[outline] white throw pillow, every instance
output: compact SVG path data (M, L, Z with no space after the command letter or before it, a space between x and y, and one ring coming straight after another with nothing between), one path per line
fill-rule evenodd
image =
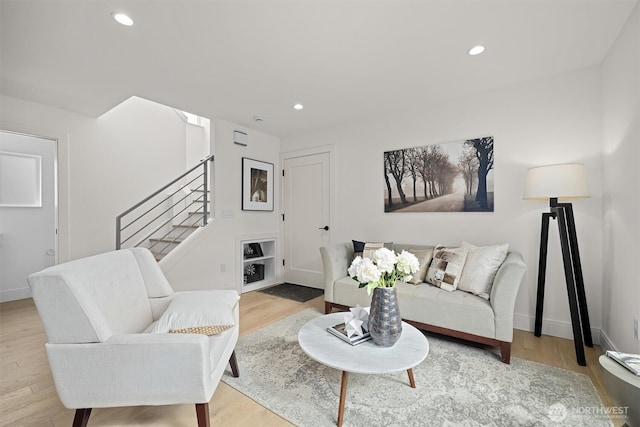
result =
M503 244L490 246L478 247L467 242L463 242L462 247L467 249L467 256L464 268L458 285L458 289L468 292L488 300L490 297L491 290L496 273L506 258L509 246L508 244Z
M450 292L455 291L460 280L460 276L464 266L467 253L466 248L446 248L438 244L433 251L433 257L427 273L427 282Z
M408 251L417 257L419 262L419 268L417 272L413 274L412 278L407 282L412 284L417 285L424 282L426 278L427 271L430 265L432 259L433 251L432 249L416 249L410 248Z
M198 333L208 335L216 335L234 327L233 310L240 298L236 290L221 290L219 291L197 291L176 293L173 299L165 311L155 324L151 331L153 333Z

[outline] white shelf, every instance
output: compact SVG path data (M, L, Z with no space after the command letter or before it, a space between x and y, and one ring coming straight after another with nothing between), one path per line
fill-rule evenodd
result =
M263 239L241 240L241 272L240 279L242 283L242 292L246 292L266 287L276 283L276 238L267 238ZM261 268L264 276L260 280L256 280L251 282L246 282L246 271L255 265L255 270L258 274ZM251 252L260 254L259 256L251 257L246 256Z

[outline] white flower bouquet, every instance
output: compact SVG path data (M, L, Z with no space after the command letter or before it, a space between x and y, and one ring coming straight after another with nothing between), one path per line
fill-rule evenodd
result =
M370 296L372 290L377 287L385 287L390 288L395 286L397 280L406 281L411 280L412 274L419 270L419 262L416 256L404 250L398 255L392 250L385 248L380 248L373 253L372 258L356 256L348 270L349 275L354 279L360 283L360 288L367 286L367 291Z

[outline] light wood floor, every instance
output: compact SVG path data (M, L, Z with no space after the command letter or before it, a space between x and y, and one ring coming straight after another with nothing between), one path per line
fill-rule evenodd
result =
M32 300L28 299L0 304L0 426L70 426L75 412L63 407L57 396L48 364L44 346L46 339L43 328ZM602 352L600 347L586 348L587 366L582 368L576 364L573 341L545 336L536 339L530 332L515 331L512 356L583 373L591 378L605 406L612 406L603 383L597 358ZM142 426L193 427L197 425L194 405L172 405L157 407L138 407L103 409L94 409L89 420L89 427L106 426ZM221 382L209 404L212 426L292 426L288 422ZM240 306L240 334L245 335L307 307L313 307L323 311L323 301L322 296L306 303L300 303L256 292L242 294Z

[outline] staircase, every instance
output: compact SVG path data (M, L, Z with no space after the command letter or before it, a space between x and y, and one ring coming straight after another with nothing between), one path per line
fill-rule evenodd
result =
M174 249L196 230L202 226L202 220L204 213L204 192L200 189L191 190L191 196L194 198L189 206L195 210L180 213L176 216L177 220L174 220L169 231L161 236L153 237L148 239L149 246L142 245L148 247L158 262L172 250ZM210 212L209 208L206 212Z
M207 225L210 216L209 163L213 161L213 156L209 156L183 174L135 205L116 217L116 249L135 247L146 247L152 252L155 258L159 261L186 239L197 229Z

